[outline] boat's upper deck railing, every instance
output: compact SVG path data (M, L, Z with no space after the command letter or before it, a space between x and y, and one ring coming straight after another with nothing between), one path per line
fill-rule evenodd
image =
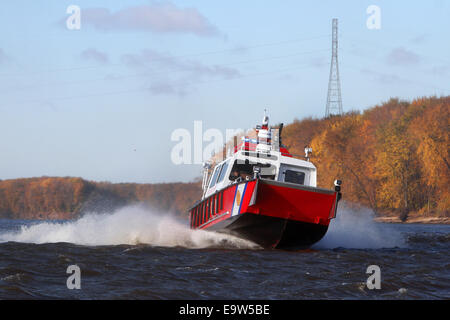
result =
M238 152L239 151L246 151L262 153L270 153L271 151L280 152L281 156L292 157L294 156L284 147L277 144L266 144L266 142L262 142L255 139L251 139L247 137L243 137L243 142L242 142L238 145L234 147L234 153ZM263 151L259 150L258 145L260 145L263 144L270 146L270 149L267 151ZM298 157L301 158L301 156Z

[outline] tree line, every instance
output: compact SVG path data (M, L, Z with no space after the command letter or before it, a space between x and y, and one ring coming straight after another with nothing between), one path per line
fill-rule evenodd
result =
M19 219L73 219L87 212L95 212L99 213L110 212L122 206L140 203L146 205L150 208L164 212L168 212L187 217L187 208L197 200L201 193L200 183L196 182L188 183L170 183L150 184L95 182L73 177L40 177L8 180L0 181L0 218Z

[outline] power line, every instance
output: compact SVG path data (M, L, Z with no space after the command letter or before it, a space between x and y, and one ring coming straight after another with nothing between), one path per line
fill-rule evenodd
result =
M353 47L361 47L368 46L374 48L380 48L391 51L394 47L406 47L406 43L394 44L391 46L384 44L375 43L375 42L362 39L350 38L351 39L347 38L346 42L352 43ZM421 54L416 54L420 57L421 57L436 61L441 61L438 63L443 63L450 64L450 60L442 59L444 58L435 57L420 53Z
M50 86L72 85L89 83L108 80L120 80L130 78L147 77L162 74L167 74L167 71L160 71L156 72L150 72L135 74L121 76L117 76L110 79L106 79L104 77L93 79L74 81L64 82L60 82L48 83L19 88L1 90L0 93L6 93L26 90L30 90L43 87ZM279 56L275 56L257 59L246 60L224 64L212 65L212 67L226 67L235 65L257 63L257 62L273 60L281 59L303 55L307 54L330 51L330 49L321 49L312 51L299 52L287 55ZM173 70L172 72L187 72L187 70Z
M444 92L449 90L432 84L423 82L421 81L417 81L406 78L400 77L395 74L386 74L379 72L371 70L367 70L370 72L374 75L379 76L391 76L395 77L395 80L403 81L406 84L410 83L408 84L416 85L422 87L426 87L434 89L438 89ZM367 68L367 66L358 66L345 64L343 69L352 69L360 72L365 68Z
M235 52L238 50L248 50L256 48L280 45L311 40L329 37L329 34L303 38L299 38L288 40L268 43L258 44L250 46L245 46L237 48L203 52L174 56L168 56L173 59L178 59L197 56L212 55L222 53L231 52ZM72 71L80 70L101 68L108 67L114 67L127 65L124 63L116 63L114 64L109 64L92 66L70 67L65 67L39 71L19 74L0 74L0 77L9 77L24 76L35 75L45 73ZM151 61L161 61L167 58L156 58Z
M303 69L313 67L308 63L306 64L302 64L296 67L291 66L283 69L274 70L270 71L251 74L243 75L239 76L239 77L223 79L211 81L197 81L184 84L182 85L186 86L206 84L210 84L216 82L238 80L245 78L280 73L295 70ZM113 91L100 93L96 93L84 95L69 96L63 97L57 97L47 98L47 100L71 100L94 97L125 94L141 92L145 92L149 91L149 88L143 88L141 89L133 89L129 90ZM42 103L42 101L34 100L30 100L28 101L19 101L14 104ZM0 108L4 108L6 106L0 106Z

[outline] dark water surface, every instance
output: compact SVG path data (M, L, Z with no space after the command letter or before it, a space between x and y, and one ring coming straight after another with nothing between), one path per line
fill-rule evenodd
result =
M128 213L114 217L94 216L85 221L52 223L47 222L0 220L0 299L45 299L49 298L78 299L450 299L450 225L384 224L339 219L323 241L309 250L295 252L264 250L227 238L212 238L175 228L171 224L152 221L146 226L139 214L132 215ZM378 265L381 270L381 290L369 290L366 286L367 277L366 270L369 265ZM68 265L77 264L81 270L81 290L69 290L66 285ZM147 239L145 230L159 236Z

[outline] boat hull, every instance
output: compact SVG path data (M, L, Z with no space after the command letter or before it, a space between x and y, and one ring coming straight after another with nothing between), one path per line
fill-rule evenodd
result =
M303 249L309 247L321 239L327 232L330 220L335 217L338 199L337 192L330 190L302 186L288 183L269 180L255 179L230 186L214 194L195 205L191 210L191 228L227 233L252 241L265 248L294 249Z
M230 234L245 239L249 240L259 245L264 248L271 248L291 250L305 249L317 242L327 233L328 226L268 216L250 213L246 213L236 217L232 222L223 227L219 224L212 226L207 230Z

